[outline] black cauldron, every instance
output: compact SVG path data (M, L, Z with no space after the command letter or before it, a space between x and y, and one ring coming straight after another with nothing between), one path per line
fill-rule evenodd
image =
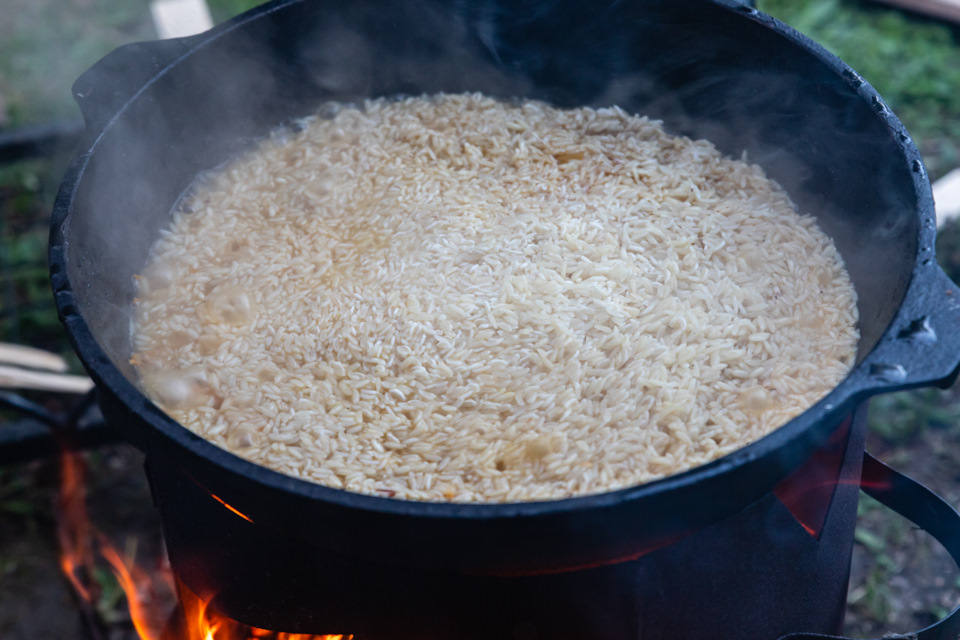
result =
M865 402L873 394L955 380L960 359L960 291L934 263L935 213L925 168L907 132L868 83L818 45L765 15L728 0L518 0L353 0L278 0L192 38L128 45L106 56L76 82L74 92L86 119L86 132L55 203L50 252L52 282L61 319L97 387L107 420L144 451L173 567L186 588L212 599L215 609L246 624L278 630L395 638L777 638L790 633L840 633L862 468ZM861 337L856 365L849 376L813 407L768 436L713 463L643 486L567 500L491 505L420 503L353 494L293 479L237 458L185 430L144 397L129 361L133 279L179 198L198 174L221 164L277 127L310 113L327 100L462 91L535 98L560 106L613 105L661 119L675 133L707 138L729 155L750 154L833 237L857 288ZM960 555L957 513L922 489L867 457L871 491L904 511ZM959 617L954 614L921 637L953 637L960 633Z

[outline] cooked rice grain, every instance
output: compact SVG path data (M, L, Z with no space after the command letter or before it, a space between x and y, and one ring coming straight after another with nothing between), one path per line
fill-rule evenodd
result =
M301 131L278 134L198 185L157 243L139 283L134 332L135 358L147 394L185 427L248 460L293 476L350 491L418 500L493 502L557 499L636 485L708 462L758 439L806 409L839 382L851 367L857 342L855 294L835 247L809 217L797 215L786 194L755 166L723 157L709 142L669 136L658 123L614 108L561 110L539 103L508 104L474 94L376 101L305 120Z

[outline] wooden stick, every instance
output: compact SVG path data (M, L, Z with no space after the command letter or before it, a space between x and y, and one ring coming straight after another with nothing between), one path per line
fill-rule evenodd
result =
M16 365L29 368L53 371L62 373L67 371L68 365L65 359L56 354L31 347L16 344L0 343L0 364Z
M64 374L39 372L7 366L0 365L0 388L30 389L64 393L85 394L93 388L93 382L85 376L80 376Z

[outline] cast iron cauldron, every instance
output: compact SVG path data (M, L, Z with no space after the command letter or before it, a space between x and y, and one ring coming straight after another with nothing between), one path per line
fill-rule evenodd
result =
M863 456L864 400L877 393L954 380L960 360L960 291L934 264L934 205L922 162L906 131L870 86L838 59L771 18L726 0L475 2L428 0L282 0L267 4L197 37L122 47L95 65L73 86L86 120L86 134L56 200L51 239L51 275L59 312L77 351L98 387L105 416L144 451L174 570L188 589L213 598L213 607L242 622L270 629L406 638L776 638L794 632L840 632ZM129 359L133 280L178 199L200 172L216 167L277 127L310 113L323 101L444 91L538 98L561 106L612 105L660 118L675 132L709 139L730 155L747 152L834 238L858 291L861 337L856 366L847 378L816 405L769 436L706 466L640 487L560 501L494 505L431 504L357 495L292 479L246 462L198 438L174 422L140 393ZM952 509L918 486L867 457L865 486L921 524L960 555L960 525ZM952 615L922 637L957 637L960 621Z

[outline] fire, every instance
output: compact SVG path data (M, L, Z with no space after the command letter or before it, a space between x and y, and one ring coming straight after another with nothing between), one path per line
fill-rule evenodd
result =
M181 604L186 622L187 630L183 637L175 640L353 640L353 635L336 634L320 635L276 632L243 625L230 619L209 611L209 599L200 598L180 583Z
M84 467L77 455L65 451L61 457L61 490L58 498L57 511L59 516L58 539L61 549L60 567L79 598L87 603L93 599L86 582L94 569L94 554L92 546L92 537L85 507L86 493L83 478Z
M140 640L353 640L353 636L340 634L328 635L287 633L255 628L239 623L217 613L208 606L212 598L201 598L173 578L169 570L160 569L150 573L136 564L128 554L123 553L92 525L86 510L85 461L81 454L64 448L60 458L61 487L57 502L58 535L61 551L60 565L76 596L88 625L103 627L97 612L98 588L94 579L97 567L107 564L126 596L130 618ZM180 618L176 614L175 600L179 600ZM92 633L97 638L103 633Z
M227 509L250 523L254 522L251 518L232 506L216 495L211 493L210 495L218 502L222 505Z
M99 587L94 578L97 568L106 563L126 595L131 621L141 640L160 640L169 614L161 603L173 601L173 583L168 570L159 569L152 574L139 567L93 526L86 509L86 465L82 454L64 448L60 457L60 491L57 502L58 534L61 550L61 569L71 585L88 623L98 623L97 601L99 596Z

